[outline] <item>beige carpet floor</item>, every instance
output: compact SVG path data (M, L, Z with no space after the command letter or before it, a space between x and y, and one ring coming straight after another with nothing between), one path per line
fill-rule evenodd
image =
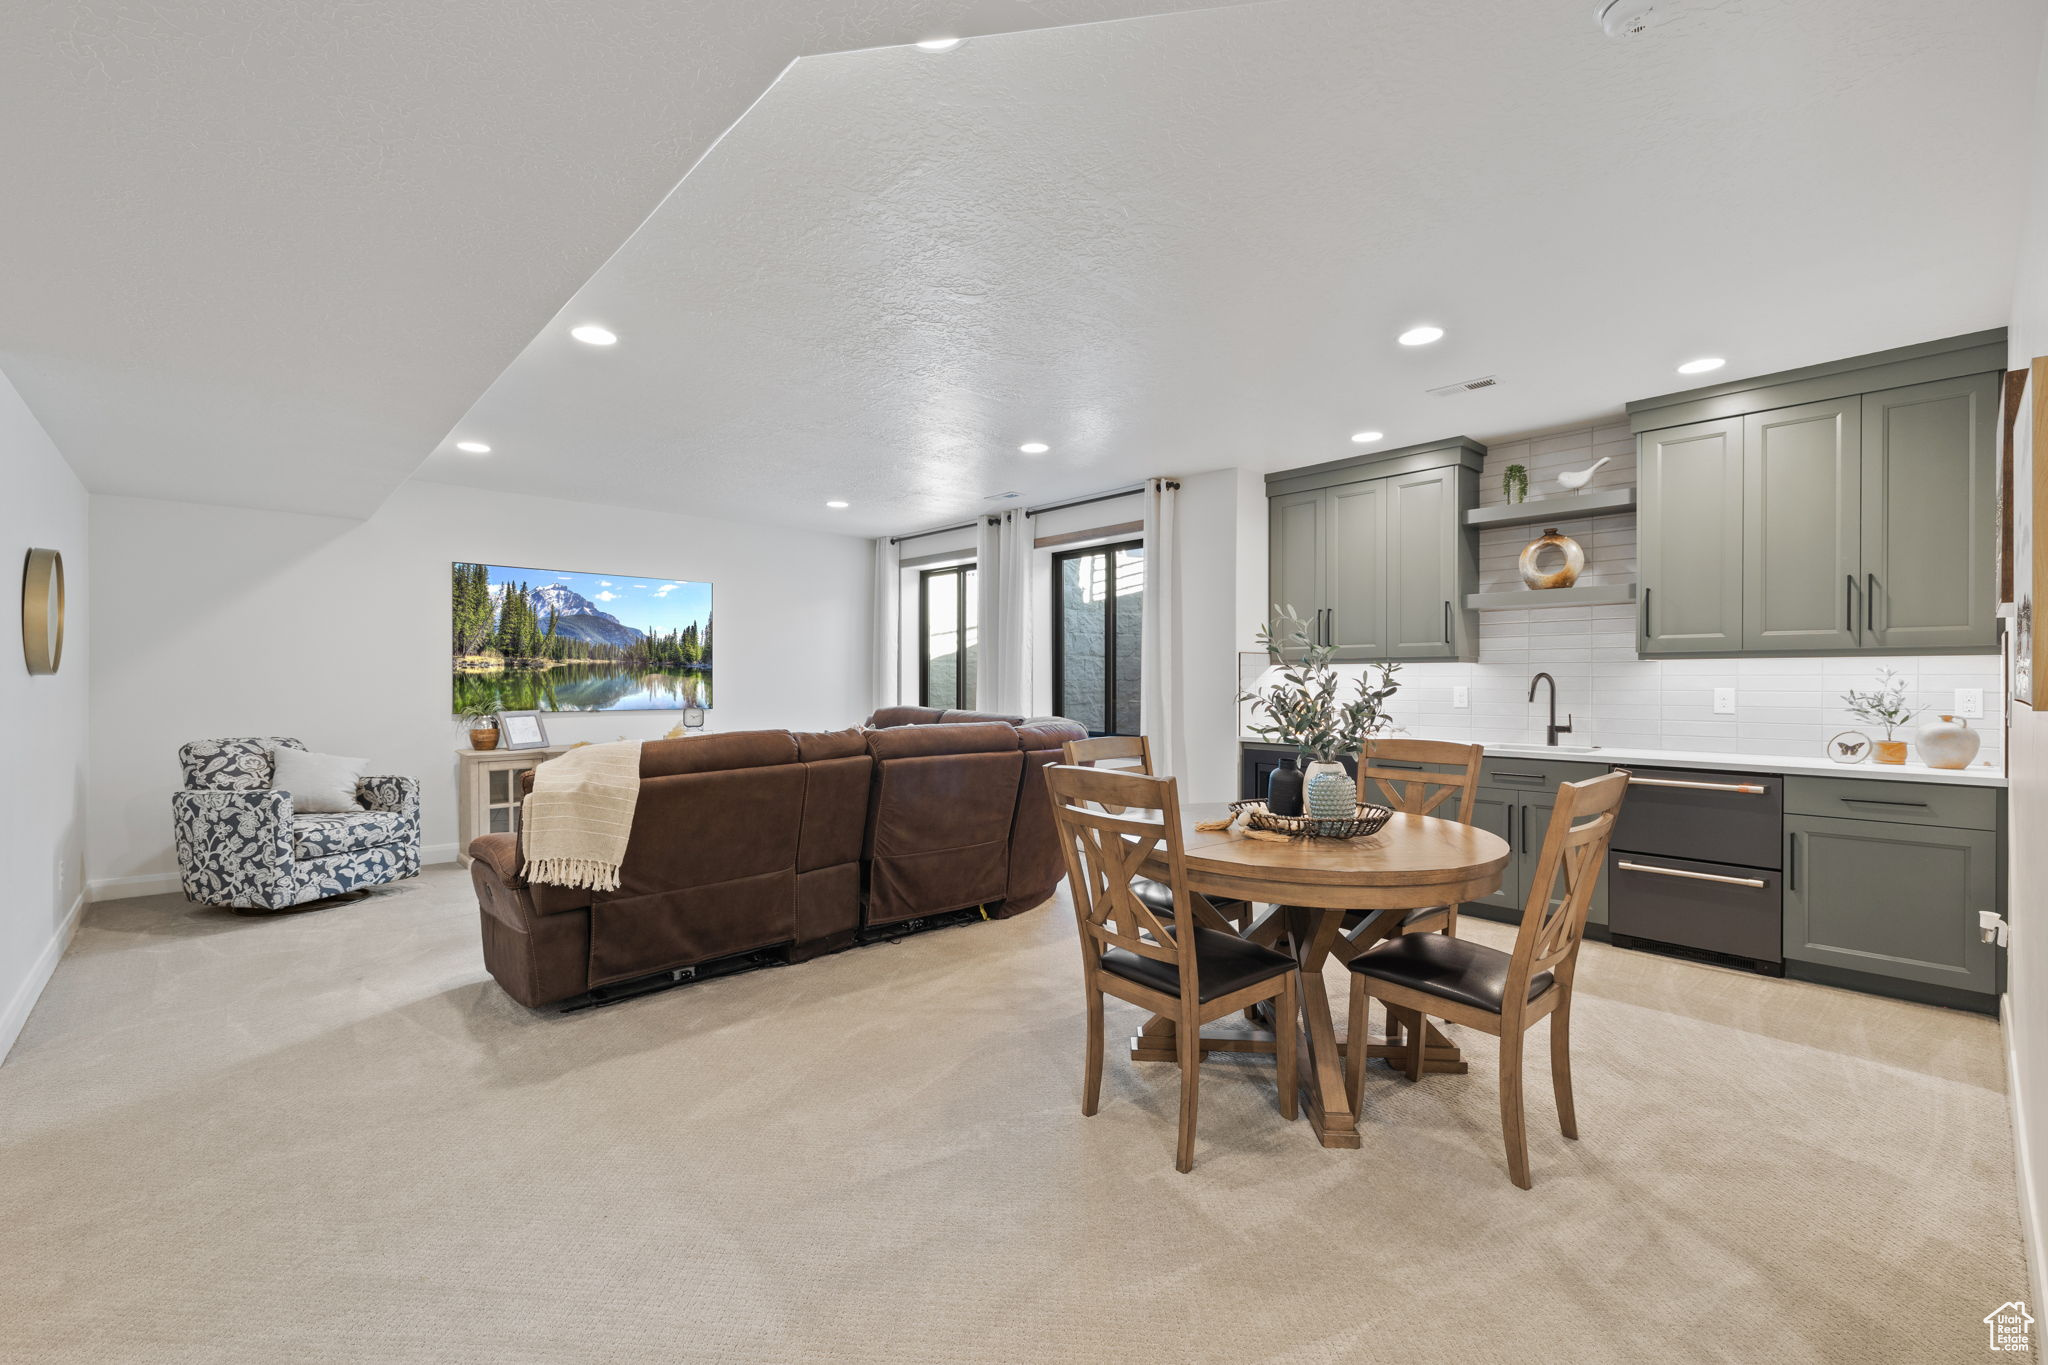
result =
M1277 1116L1268 1064L1235 1058L1206 1066L1196 1171L1172 1170L1175 1071L1111 1058L1099 1117L1078 1115L1081 1027L1073 924L1065 906L565 1016L517 1007L482 972L466 875L442 868L358 903L296 915L251 919L162 897L95 905L0 1077L0 1360L44 1362L1225 1362L1966 1361L1985 1355L1984 1313L2026 1293L1996 1024L1991 1020L1589 946L1575 1031L1582 1141L1560 1139L1540 1060L1530 1086L1533 1192L1509 1185L1499 1145L1491 1041L1470 1036L1473 1073L1409 1083L1375 1067L1367 1146L1332 1152ZM1111 1034L1134 1031L1138 1015L1112 1001Z

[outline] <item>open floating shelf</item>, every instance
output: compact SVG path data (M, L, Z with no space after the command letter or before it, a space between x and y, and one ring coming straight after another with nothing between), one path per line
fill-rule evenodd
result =
M1632 511L1637 508L1636 489L1632 486L1591 490L1578 494L1565 494L1519 504L1485 507L1469 510L1465 515L1466 525L1483 528L1518 526L1559 522Z
M1583 585L1552 589L1523 589L1467 595L1465 602L1467 608L1479 611L1626 604L1636 601L1637 585L1632 582L1621 584Z

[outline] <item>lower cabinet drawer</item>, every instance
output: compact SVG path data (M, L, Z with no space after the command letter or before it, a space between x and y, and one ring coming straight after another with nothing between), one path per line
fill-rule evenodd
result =
M1997 991L1997 949L1981 940L1977 914L1997 908L1997 839L1991 831L1936 828L1868 820L1793 815L1787 817L1784 953L1788 959L1987 994Z
M1857 778L1818 778L1794 776L1786 779L1786 812L1805 815L1894 822L1991 831L1997 828L1999 794L1995 788Z
M1608 858L1608 925L1613 934L1762 962L1779 962L1782 954L1782 903L1780 874L1775 870L1750 868L1610 850Z

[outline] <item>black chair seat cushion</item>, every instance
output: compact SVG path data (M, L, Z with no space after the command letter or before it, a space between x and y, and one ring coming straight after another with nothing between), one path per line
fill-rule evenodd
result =
M1170 919L1174 913L1171 886L1152 879L1140 877L1132 879L1131 888L1134 896L1160 917ZM1223 900L1212 897L1210 902L1228 917L1234 908L1242 906L1244 902L1232 900Z
M1370 978L1432 994L1446 1000L1500 1013L1512 959L1510 954L1472 941L1434 934L1418 934L1389 939L1351 959L1350 968ZM1531 978L1528 997L1533 1000L1553 984L1553 973L1544 971Z
M1289 971L1297 965L1292 957L1227 933L1197 927L1194 931L1201 999L1204 1004ZM1173 964L1142 956L1117 947L1105 950L1099 962L1105 971L1166 994L1177 994L1180 989L1178 968Z

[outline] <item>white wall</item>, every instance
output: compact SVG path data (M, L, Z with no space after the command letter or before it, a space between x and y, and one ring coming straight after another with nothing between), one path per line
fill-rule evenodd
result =
M2041 712L2014 704L2009 734L2010 822L2007 914L2012 923L2005 1016L2020 1183L2022 1221L2028 1243L2036 1306L2048 1301L2047 1247L2048 1201L2048 917L2043 912L2048 903L2048 697ZM2016 296L2010 324L2010 365L2017 369L2048 350L2048 46L2044 49L2037 95L2030 206L2022 243ZM2029 395L2035 410L2048 400L2048 395L2036 390ZM2037 442L2034 454L2038 479L2044 455ZM2037 538L2048 529L2035 525Z
M196 737L295 735L315 750L368 757L372 771L420 777L428 858L455 853L454 751L467 743L450 713L448 565L455 560L711 581L718 641L712 730L845 727L867 715L871 549L868 540L411 482L367 522L104 495L90 501L101 612L94 617L91 879L95 896L150 893L175 887L168 795L179 786L178 746ZM555 713L547 724L555 741L655 738L677 722L678 712Z
M81 907L85 883L88 725L88 497L82 485L4 376L0 376L0 553L7 555L9 591L18 591L20 568L28 548L54 548L63 554L66 574L68 627L59 673L32 678L26 671L11 625L0 647L0 711L8 728L6 781L0 784L0 867L7 869L8 891L0 900L0 1058L9 1050L60 955ZM16 605L9 604L5 617L16 620Z

